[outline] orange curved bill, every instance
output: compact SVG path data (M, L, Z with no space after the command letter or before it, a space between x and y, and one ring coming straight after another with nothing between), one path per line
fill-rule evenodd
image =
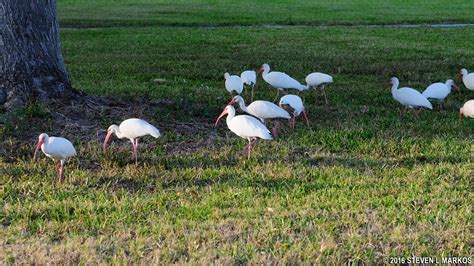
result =
M35 149L34 156L33 160L36 160L37 154L39 150L41 147L41 145L45 142L43 141L39 141Z
M107 146L107 144L111 137L112 133L112 131L108 131L108 132L103 144L103 150L105 153Z
M227 114L227 110L224 110L219 116L216 121L214 125L214 127L216 127L221 118Z

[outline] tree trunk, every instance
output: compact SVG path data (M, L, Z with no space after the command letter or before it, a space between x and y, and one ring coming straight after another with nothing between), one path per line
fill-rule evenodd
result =
M46 100L50 98L61 98L73 96L73 91L66 71L61 53L58 21L56 11L56 2L52 0L0 0L0 62L0 105L8 109L23 106L31 99Z

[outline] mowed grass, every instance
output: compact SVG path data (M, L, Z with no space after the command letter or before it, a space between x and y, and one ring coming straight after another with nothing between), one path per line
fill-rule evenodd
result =
M160 139L143 139L138 166L131 159L131 147L128 141L113 141L110 152L104 155L100 147L106 127L128 117L109 116L107 110L95 114L99 122L94 130L74 133L53 123L52 118L59 110L33 106L18 113L19 124L4 123L0 159L1 197L3 204L0 214L0 257L6 262L117 262L125 260L170 263L294 263L303 261L323 263L362 262L381 262L390 256L469 256L472 218L472 164L474 120L466 119L462 128L458 126L458 109L465 101L474 97L471 91L450 94L444 111L424 111L418 120L411 113L400 119L400 108L384 85L391 76L399 76L402 85L422 89L432 82L453 78L462 66L473 70L474 32L471 28L297 27L133 28L65 29L61 32L64 58L75 87L90 94L114 96L130 101L129 116L140 116L157 125L164 134ZM275 70L284 71L301 80L311 71L332 73L336 81L328 89L329 105L312 90L303 94L313 127L309 131L300 120L294 133L284 127L281 138L270 142L259 141L250 160L241 152L246 143L228 131L224 121L214 131L212 124L230 98L223 86L223 72L239 73L248 68L256 68L266 61ZM67 164L64 182L57 182L52 162L44 157L36 164L30 159L40 130L74 140L79 155ZM255 96L260 99L273 99L275 91L259 79ZM157 104L138 106L142 98Z
M277 1L269 0L243 0L239 1L225 0L218 1L212 0L174 1L166 0L140 0L136 1L122 0L100 0L96 1L72 0L60 0L58 3L61 26L72 27L157 26L169 25L178 26L256 25L266 24L347 25L372 24L455 23L473 23L474 6L470 0L418 0L414 1L400 0L383 1L369 0L347 0L327 1L317 0L313 1L301 0L294 1L282 0Z

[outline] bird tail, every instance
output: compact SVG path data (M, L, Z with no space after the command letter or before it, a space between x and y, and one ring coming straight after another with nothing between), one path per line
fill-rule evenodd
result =
M161 137L159 136L161 135L159 131L157 129L157 131L152 133L151 136L153 136L155 138Z
M150 130L150 135L154 137L155 138L157 138L161 136L160 132L157 128L153 127L151 127Z
M425 107L429 109L433 109L432 105L427 96L426 96L422 94L420 95L424 96L420 100L422 103L418 106L423 107Z
M433 109L431 102L430 103L427 99L427 103L425 103L424 107L428 108L429 109Z
M270 132L270 130L269 132L267 128L267 132L263 132L266 134L262 134L264 135L260 138L267 140L273 140L273 138Z

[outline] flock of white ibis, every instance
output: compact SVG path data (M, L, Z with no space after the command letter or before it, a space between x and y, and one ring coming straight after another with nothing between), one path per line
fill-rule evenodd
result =
M248 140L248 144L244 149L250 158L253 146L258 139L271 140L278 136L279 119L284 119L288 121L291 128L295 128L295 118L303 114L307 127L310 128L308 117L302 100L299 96L301 92L312 89L320 88L327 102L325 88L328 84L333 82L333 78L327 74L317 72L309 74L305 79L307 85L302 85L299 81L283 72L270 71L270 66L264 63L257 72L250 70L242 72L240 76L225 73L225 87L228 92L235 95L231 100L217 119L214 125L215 127L226 114L226 122L229 129L238 136ZM387 82L387 86L391 88L393 98L405 107L401 114L402 115L410 108L418 117L419 108L424 107L432 110L431 100L437 100L441 109L446 98L450 93L453 87L460 91L451 79L443 83L430 84L422 94L416 89L405 87L399 88L399 78L393 77ZM113 133L120 139L126 138L132 143L133 151L132 160L138 161L138 138L148 135L158 138L161 133L156 127L141 119L132 118L123 121L119 126L111 125L108 129L103 145L104 154L107 149L107 145ZM49 137L45 132L38 136L38 141L34 155L34 161L40 148L46 156L54 161L59 180L62 180L64 163L68 158L76 155L76 151L71 142L65 138L57 137ZM277 90L277 96L274 101L275 102L281 91L295 89L297 94L285 94L279 101L279 106L270 101L260 100L253 101L257 77L261 72L263 80ZM474 100L469 100L460 108L459 117L459 124L462 125L462 116L474 118ZM468 73L467 69L462 69L459 75L467 89L474 90L474 73ZM245 100L240 94L246 91L246 87L251 89L251 103L246 105ZM240 109L249 115L237 115L233 104L237 104ZM268 130L265 124L269 120L273 122L272 131Z

